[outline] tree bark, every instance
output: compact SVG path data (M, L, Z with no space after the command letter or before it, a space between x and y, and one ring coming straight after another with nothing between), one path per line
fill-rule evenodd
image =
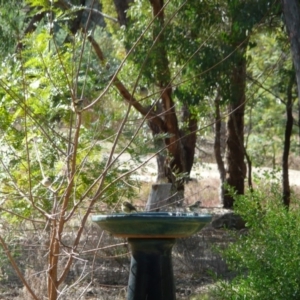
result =
M129 4L133 2L135 0L114 0L114 2L118 16L118 21L121 26L126 26L128 22L129 21L126 13L129 8Z
M285 21L290 42L291 46L291 50L296 74L298 93L298 97L299 105L300 107L300 5L298 0L282 0L282 4Z
M224 162L222 157L221 142L221 129L222 123L220 111L220 93L219 88L218 88L216 97L214 102L215 106L215 131L214 148L214 152L220 176L220 199L222 204L224 201L224 185L226 176L226 172Z
M162 133L162 129L149 119L147 123L152 133L152 135L154 139L154 146L156 151L158 152L156 156L157 166L157 176L156 183L166 183L169 181L168 180L165 173L165 161L167 156L167 152L165 148L164 138L158 138L158 134ZM156 103L152 109L154 109L157 114L161 114L162 112L162 107L160 102Z
M283 182L282 180L283 198L283 203L288 209L289 207L290 203L290 199L291 191L290 193L289 174L289 166L288 164L289 160L290 140L292 132L293 124L292 105L293 107L292 91L293 85L295 81L295 77L293 73L290 79L290 81L287 90L287 95L286 112L287 118L285 130L284 143L284 147L282 159L282 176Z
M172 192L172 184L168 183L163 183L165 184L153 184L152 187L151 191L148 198L145 211L166 211L170 205L176 206L176 199L174 199Z
M230 87L231 91L231 98L228 107L228 113L229 115L227 125L227 156L226 154L227 169L226 184L231 187L233 187L238 194L244 194L244 182L246 175L246 165L244 160L245 156L244 145L244 121L245 99L246 75L246 60L244 54L246 47L243 47L236 51L239 51L237 60L234 66L232 72ZM231 209L233 208L234 198L225 190L223 207Z
M155 46L153 50L157 68L156 67L155 77L156 83L160 90L163 110L164 111L163 115L165 126L167 130L168 136L165 140L165 143L169 153L170 159L167 161L166 166L169 170L169 182L176 185L176 189L179 193L183 193L184 189L184 180L178 180L174 181L173 175L187 173L188 171L186 163L187 161L182 141L182 137L179 129L177 115L176 116L175 104L172 97L171 76L169 66L169 62L164 41L163 27L164 29L164 19L163 0L149 0L152 6L153 16L156 20L153 27L153 41L155 41Z
M298 103L299 117L298 121L299 129L299 140L300 138L300 5L298 0L282 0L282 4L284 16L285 21L290 42L293 61L294 66L296 74L297 83L298 97Z
M196 134L198 126L197 124L197 120L196 116L192 114L187 103L183 104L182 112L182 116L181 120L183 124L187 124L186 128L180 131L181 135L181 142L183 146L183 148L185 160L186 171L189 175L191 171L194 161L195 151L197 138Z

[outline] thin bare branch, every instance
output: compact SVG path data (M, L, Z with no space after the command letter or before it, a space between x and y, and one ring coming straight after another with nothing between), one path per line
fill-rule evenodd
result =
M0 234L0 242L13 268L24 285L32 297L33 299L38 300L40 299L35 295L35 294L25 279L14 258L13 257L6 243Z

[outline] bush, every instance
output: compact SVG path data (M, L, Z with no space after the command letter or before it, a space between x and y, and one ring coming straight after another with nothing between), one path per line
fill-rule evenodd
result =
M278 192L280 189L273 188L269 194L259 191L249 193L244 196L236 196L236 202L235 212L241 215L247 221L246 226L250 228L248 234L240 237L224 251L222 251L222 255L228 264L230 269L236 272L237 276L230 282L226 281L221 281L214 290L215 299L261 299L300 299L300 213L294 208L288 210L281 204L281 196Z

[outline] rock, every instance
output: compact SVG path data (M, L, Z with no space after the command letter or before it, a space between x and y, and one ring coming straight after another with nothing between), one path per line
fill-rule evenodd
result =
M224 228L232 230L240 230L246 228L245 224L247 223L242 219L242 217L236 214L232 213L227 213L217 218L211 223L212 227L216 229L220 229Z

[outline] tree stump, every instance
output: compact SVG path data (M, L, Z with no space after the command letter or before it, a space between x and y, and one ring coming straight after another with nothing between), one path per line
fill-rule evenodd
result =
M167 211L170 206L174 207L178 206L178 203L182 202L182 196L184 195L179 195L172 187L172 183L165 183L161 184L153 184L152 187L151 192L150 192L146 206L146 211Z

